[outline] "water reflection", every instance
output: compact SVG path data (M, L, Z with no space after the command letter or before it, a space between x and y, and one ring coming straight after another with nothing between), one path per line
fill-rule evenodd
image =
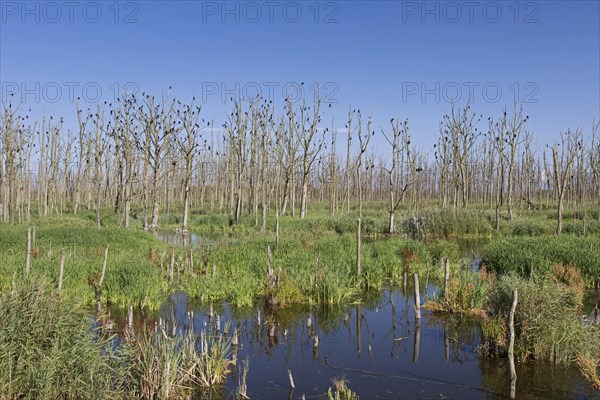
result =
M425 312L419 322L415 320L413 298L400 291L389 291L377 296L372 296L361 304L338 307L319 307L297 306L274 310L267 307L233 308L226 304L197 305L182 293L173 294L158 312L153 314L135 313L132 321L133 329L164 324L178 334L185 334L192 329L198 336L202 326L216 324L223 329L223 334L235 337L238 344L231 349L236 360L249 360L250 367L247 378L247 396L254 399L302 398L323 398L334 377L344 376L350 381L349 385L361 398L406 399L444 398L451 399L496 399L508 397L508 370L506 360L481 357L475 351L481 340L481 331L478 325L467 321L448 323ZM517 366L518 380L517 399L589 399L594 392L575 370L541 363L525 363ZM238 362L220 393L201 394L200 397L232 398L239 383L243 362ZM127 327L127 312L113 310L111 315L117 330ZM291 393L287 370L293 373L295 388ZM429 284L422 295L431 294L437 289ZM411 293L410 282L405 293Z
M168 244L175 246L182 246L187 247L191 245L195 246L201 244L207 240L203 237L193 233L188 233L184 234L180 232L155 232L154 234L156 238Z

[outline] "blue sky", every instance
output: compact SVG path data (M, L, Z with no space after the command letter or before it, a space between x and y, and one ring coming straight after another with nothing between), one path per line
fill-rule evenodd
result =
M9 92L30 107L34 116L44 114L65 115L68 127L74 117L76 96L97 104L97 88L102 92L101 100L111 101L125 87L160 95L168 90L184 100L194 95L203 106L204 118L224 122L226 106L222 101L237 87L249 95L257 89L280 105L285 86L294 92L303 81L305 93L311 96L317 82L327 100L334 103L324 114L323 125L343 127L350 103L367 115L372 113L377 131L393 117L409 117L416 142L430 149L436 135L439 121L454 99L464 105L472 88L474 109L485 116L479 127L485 129L484 121L520 99L531 120L529 125L541 142L550 141L567 128L583 127L588 130L594 118L600 119L600 1L468 2L337 1L207 2L180 1L16 2L2 0L0 25L0 77L3 101Z

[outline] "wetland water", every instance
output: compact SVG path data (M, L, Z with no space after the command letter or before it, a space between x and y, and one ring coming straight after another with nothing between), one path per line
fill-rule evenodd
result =
M182 292L171 295L156 314L135 313L133 323L135 329L156 326L160 321L167 327L175 326L178 334L187 334L191 328L199 339L202 326L219 321L223 331L229 326L228 335L237 327L239 333L239 345L234 351L238 361L220 393L204 394L201 398L233 398L243 361L248 359L247 394L250 399L324 398L333 378L344 377L349 381L349 387L363 399L507 399L510 388L507 359L479 356L477 350L481 340L481 329L476 323L445 321L424 310L420 323L415 325L413 289L409 282L407 287L384 292L365 300L362 304L323 308L307 307L269 309L261 304L253 308L239 309L222 303L211 306L196 304ZM530 362L517 364L517 399L600 399L600 393L592 388L574 368L558 367L550 363ZM125 311L111 310L118 326L124 326L127 317ZM425 302L425 295L432 296L439 290L429 283L420 295ZM291 394L287 373L288 368L292 372L296 388ZM318 347L313 346L318 335ZM202 240L196 236L191 242Z

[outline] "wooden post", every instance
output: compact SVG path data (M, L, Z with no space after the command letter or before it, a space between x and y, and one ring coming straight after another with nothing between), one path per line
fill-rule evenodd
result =
M360 305L356 305L356 326L357 346L357 353L360 354L361 352L361 337L362 317L362 310Z
M529 279L530 281L533 280L534 261L533 258L530 263Z
M277 212L276 215L276 229L275 233L276 237L276 251L278 251L279 245L279 212Z
M174 271L175 257L173 249L171 252L170 262L169 273L169 283L172 283L173 279Z
M194 312L193 310L188 312L188 330L190 334L190 335L194 336Z
M277 278L271 265L272 257L271 252L270 245L267 245L267 277L268 287L271 288L275 287L277 283Z
M293 389L295 388L295 386L291 370L288 369L287 371L290 385L290 388Z
M415 322L414 332L413 353L413 357L412 362L416 364L418 361L420 350L420 332L421 326L420 319L416 317Z
M26 263L25 264L25 275L28 275L30 270L31 256L31 230L29 227L28 231L27 242L27 243Z
M357 282L360 282L361 276L361 253L360 255L361 249L361 220L360 218L356 221L358 222L357 231L357 235L356 256L356 266L357 278Z
M130 305L128 309L128 327L130 331L131 333L133 329L133 307Z
M514 317L518 299L518 292L516 288L513 291L513 298L510 310L508 317L507 325L509 336L508 357L509 361L510 375L510 398L515 400L516 392L516 382L517 378L514 360L514 344L515 340L514 321Z
M600 323L600 277L598 277L595 282L595 287L597 298L597 302L596 309L595 314L596 312L596 322L599 323Z
M107 246L104 253L104 258L103 265L100 278L98 284L99 289L102 285L103 281L105 277L106 268L107 264L107 259L108 255L109 247Z
M444 327L444 343L445 341L444 350L444 355L445 361L448 361L449 357L449 338L447 330L447 327Z
M238 336L238 329L233 329L232 339L231 342L231 346L238 346L239 341Z
M449 300L448 290L448 286L450 271L449 259L447 256L445 259L445 265L444 284L444 300L447 301Z
M415 312L415 318L419 321L421 317L420 304L420 293L418 273L414 273L414 294L415 306L414 304Z
M64 266L65 258L64 253L61 257L60 266L59 278L58 287L58 292L61 293L63 280L64 272Z

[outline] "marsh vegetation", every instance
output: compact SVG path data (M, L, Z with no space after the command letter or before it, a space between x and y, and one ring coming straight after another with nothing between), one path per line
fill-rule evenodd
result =
M438 396L480 398L507 396L506 356L516 360L519 398L535 398L531 390L542 390L538 368L563 378L564 387L552 387L562 397L576 398L599 384L600 340L598 291L600 274L600 140L598 128L563 133L553 146L541 149L527 126L528 118L520 107L487 120L487 127L468 105L444 115L432 155L412 143L408 120L391 119L389 128L381 127L381 138L389 144L384 155L373 150L373 120L350 108L345 132L321 128L326 109L319 98L313 103L287 101L281 111L261 99L233 102L226 122L218 128L202 118L201 109L193 103L147 95L127 98L94 110L77 109L79 132L64 132L60 118L31 122L18 108L6 103L2 116L0 187L0 318L0 396L10 398L184 398L191 395L260 398L310 395L330 399L353 399L360 395L396 398L404 390L423 397ZM428 326L444 338L443 344L424 341ZM356 358L344 357L349 348L326 341L347 339ZM453 367L479 378L450 379ZM380 360L388 351L404 369ZM435 366L439 376L427 375L425 368ZM514 325L506 327L512 304ZM308 353L312 362L296 364ZM410 349L413 359L401 356Z

